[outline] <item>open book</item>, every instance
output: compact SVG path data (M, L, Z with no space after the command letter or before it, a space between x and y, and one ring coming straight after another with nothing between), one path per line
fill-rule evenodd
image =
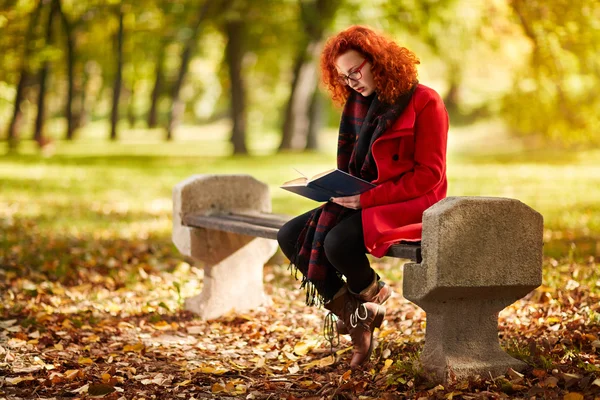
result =
M310 178L304 177L295 179L284 183L281 188L319 202L327 201L332 197L341 197L359 194L368 190L375 186L375 185L338 169L333 169L316 175Z

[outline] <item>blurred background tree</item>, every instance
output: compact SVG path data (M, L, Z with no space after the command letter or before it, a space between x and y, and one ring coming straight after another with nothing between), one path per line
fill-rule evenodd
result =
M600 41L600 3L581 0L526 1L522 0L377 0L368 3L356 0L219 0L215 1L167 0L120 1L116 0L3 0L0 9L0 136L14 152L22 139L34 138L41 149L57 139L73 140L90 121L104 122L106 138L118 140L120 125L163 130L165 140L176 139L180 125L200 125L220 120L229 121L231 150L235 154L248 153L247 132L276 132L279 139L272 151L316 149L321 128L336 124L338 116L318 83L318 56L324 39L351 24L366 24L384 32L418 53L423 62L420 72L422 82L434 87L443 95L454 123L471 123L479 119L501 118L508 130L532 145L598 146L600 99L595 95L600 87L600 59L597 55Z

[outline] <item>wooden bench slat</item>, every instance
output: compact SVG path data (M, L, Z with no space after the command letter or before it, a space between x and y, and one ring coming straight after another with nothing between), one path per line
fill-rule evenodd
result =
M253 236L271 239L277 239L277 233L280 229L268 226L254 225L250 223L242 221L235 221L216 218L211 215L189 215L183 218L183 224L195 228L200 228L215 229L226 232L239 233L243 235Z
M279 228L288 221L292 217L276 214L266 214L262 213L252 214L247 214L217 213L219 214L199 215L188 215L183 218L183 224L189 227L212 229L270 239L276 239ZM407 259L420 263L422 259L420 242L415 243L400 243L391 246L386 256Z
M287 221L291 220L289 216L280 215L272 214L237 214L227 213L225 214L215 214L214 216L225 220L245 222L255 225L258 225L280 229Z

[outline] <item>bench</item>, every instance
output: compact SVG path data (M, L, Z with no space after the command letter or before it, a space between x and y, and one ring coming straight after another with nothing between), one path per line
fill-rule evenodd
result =
M439 202L424 212L422 244L398 244L393 246L386 256L403 258L412 261L404 265L403 296L426 310L427 320L425 343L420 361L433 380L443 382L480 375L495 376L505 373L507 369L523 370L526 364L511 357L500 348L498 336L498 313L507 306L526 295L541 284L543 218L539 213L517 200L504 198L468 197L450 197ZM185 300L185 307L205 319L217 318L231 311L241 312L271 303L263 291L263 266L277 251L276 232L290 217L271 213L271 199L267 185L247 175L199 175L188 178L173 188L173 242L181 253L204 264L204 279L201 294Z

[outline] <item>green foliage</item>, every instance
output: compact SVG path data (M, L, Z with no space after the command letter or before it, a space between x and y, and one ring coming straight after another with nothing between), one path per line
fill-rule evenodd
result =
M155 231L167 236L170 229L170 198L173 185L191 175L201 173L248 173L271 185L274 212L296 214L316 206L314 202L279 189L280 184L297 176L294 167L309 176L330 168L335 164L335 143L337 136L334 130L323 132L321 139L326 153L283 154L268 156L278 144L277 132L251 131L249 146L253 156L228 157L230 149L226 140L228 129L226 124L217 123L203 127L183 127L179 141L164 145L160 130L124 129L125 139L118 143L106 143L103 139L103 124L93 124L81 132L82 140L72 143L57 142L56 154L49 158L38 155L31 143L24 143L21 155L0 158L0 215L6 219L19 217L34 221L38 229L60 232L110 231L126 237ZM519 199L542 213L545 220L545 251L547 255L565 257L571 250L573 259L600 253L600 172L600 151L563 153L519 151L513 142L498 134L493 125L479 125L471 129L452 129L448 164L449 196L476 195L510 197Z
M507 118L513 128L522 135L536 134L554 142L568 145L587 144L600 145L600 140L597 133L600 129L600 98L596 95L600 89L600 60L598 56L600 48L600 3L581 0L577 1L558 0L548 1L525 1L519 0L511 3L515 16L531 43L531 55L528 69L521 71L516 80L514 90L506 96L505 105Z

